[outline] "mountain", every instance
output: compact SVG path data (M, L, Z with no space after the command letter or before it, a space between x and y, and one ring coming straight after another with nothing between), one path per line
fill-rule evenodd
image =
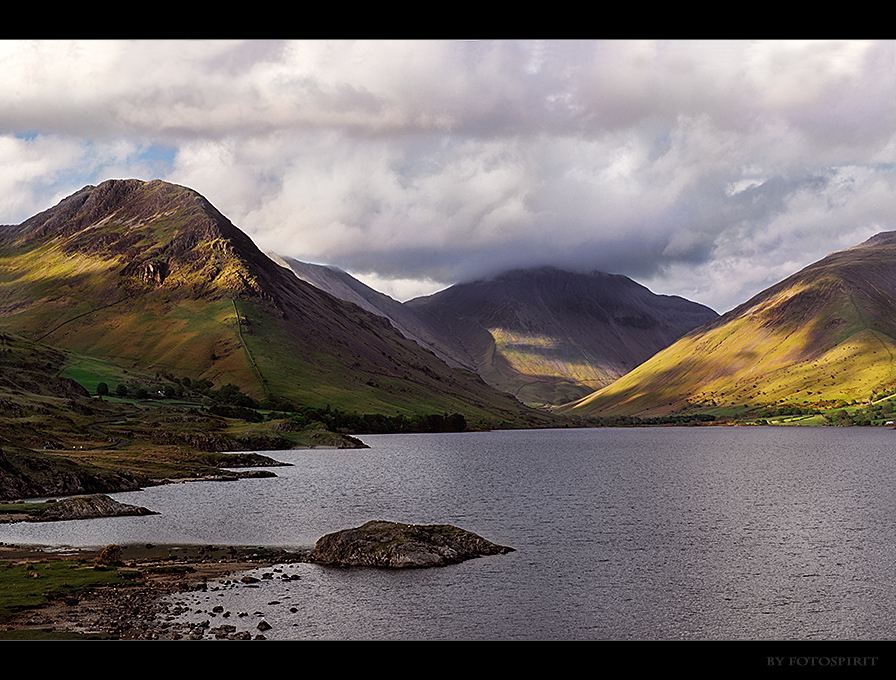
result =
M749 301L687 335L611 385L562 409L567 412L588 415L654 415L695 410L748 409L784 410L805 406L828 407L838 404L863 403L896 387L896 232L884 232L855 247L835 252L753 297Z
M458 284L436 294L401 303L374 290L337 268L305 263L272 255L276 261L289 268L300 278L336 296L355 303L386 318L407 337L429 349L450 364L478 372L487 383L528 403L561 404L582 397L609 383L695 327L718 316L709 308L677 297L659 296L624 276L600 273L576 274L549 267L510 271L491 279Z
M352 303L372 313L385 318L407 338L413 340L425 348L431 351L451 366L464 368L476 372L475 363L463 361L463 352L451 347L450 339L439 337L421 316L406 305L368 286L337 267L307 263L273 253L266 253L272 260L291 271L300 279L338 298Z
M627 277L597 272L581 274L548 267L510 271L490 279L458 284L433 295L405 302L433 329L432 334L452 341L442 349L460 364L474 366L487 383L517 396L521 401L557 404L569 401L608 384L691 330L717 316L710 308L677 297L657 295Z
M128 369L230 385L256 399L288 399L295 404L383 414L461 413L472 421L497 424L541 422L545 420L512 398L488 387L476 374L454 369L395 330L389 322L303 282L265 256L250 239L199 194L187 188L160 181L113 180L86 187L19 225L0 227L0 330L86 357ZM85 384L97 381L82 361Z

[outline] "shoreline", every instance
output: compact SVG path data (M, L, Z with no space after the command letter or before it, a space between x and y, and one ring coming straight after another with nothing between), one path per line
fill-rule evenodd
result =
M307 550L289 550L277 548L200 545L123 545L119 574L126 573L127 578L112 586L97 586L73 595L58 595L39 607L21 611L0 622L0 639L33 639L50 637L54 634L76 634L91 638L122 640L163 640L224 638L237 639L265 639L261 632L218 631L214 629L196 630L196 626L173 623L169 620L171 604L161 601L167 596L182 592L206 590L214 579L224 579L239 572L301 561ZM51 548L44 546L20 546L0 544L0 567L15 564L68 560L91 562L100 554L102 548Z

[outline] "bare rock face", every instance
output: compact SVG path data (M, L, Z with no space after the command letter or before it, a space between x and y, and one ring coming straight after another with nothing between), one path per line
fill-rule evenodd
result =
M475 534L450 525L417 525L375 520L356 528L343 530L324 536L318 540L314 549L305 557L305 561L319 564L345 566L368 566L384 568L404 568L444 566L480 556L510 553L513 548L494 544Z

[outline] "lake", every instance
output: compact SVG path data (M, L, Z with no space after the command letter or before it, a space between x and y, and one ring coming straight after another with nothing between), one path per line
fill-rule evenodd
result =
M448 434L361 436L371 449L278 451L267 454L294 466L274 469L277 478L178 484L113 495L119 501L146 506L162 514L146 517L0 526L0 541L20 544L88 546L134 543L310 547L321 535L376 519L423 524L449 522L516 551L437 569L389 571L286 564L254 587L232 585L183 597L189 620L203 620L217 603L235 612L263 615L272 626L268 639L392 640L890 640L896 632L896 527L896 431L880 428L700 427L513 431Z

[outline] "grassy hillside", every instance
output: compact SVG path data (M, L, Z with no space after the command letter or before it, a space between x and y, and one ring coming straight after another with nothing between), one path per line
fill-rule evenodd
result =
M833 254L762 293L740 307L688 335L609 386L562 409L567 412L588 415L654 415L666 413L702 411L707 412L774 412L789 406L826 408L834 404L870 405L875 395L896 387L896 306L896 239L882 235L862 245Z

